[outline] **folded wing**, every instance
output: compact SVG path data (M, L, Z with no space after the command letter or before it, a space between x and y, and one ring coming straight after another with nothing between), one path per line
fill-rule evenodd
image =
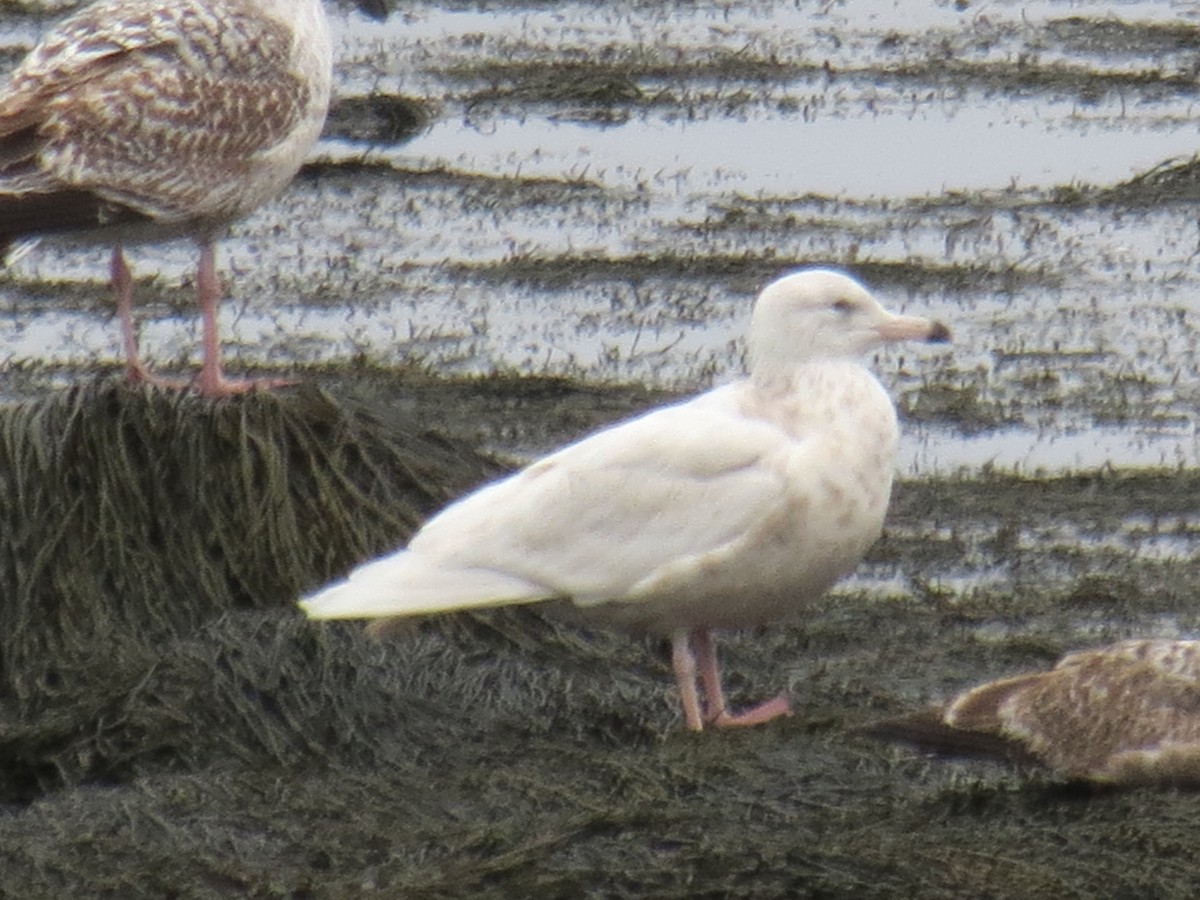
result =
M569 597L582 604L629 598L630 591L665 568L707 555L739 540L778 510L786 487L768 462L787 440L774 426L741 416L719 400L719 394L659 410L591 436L457 502L426 524L406 549L378 559L352 572L348 580L316 594L302 604L310 616L323 618L393 616Z

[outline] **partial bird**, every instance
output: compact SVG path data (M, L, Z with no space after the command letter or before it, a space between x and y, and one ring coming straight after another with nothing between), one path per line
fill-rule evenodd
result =
M769 721L791 710L785 694L737 714L729 709L723 692L712 631L769 623L802 611L857 563L881 532L896 463L898 428L894 405L860 357L888 341L948 341L948 328L929 319L889 314L860 283L837 271L814 269L792 273L768 285L757 298L748 335L749 377L599 431L459 500L425 523L405 549L374 559L300 603L310 618L388 618L558 599L571 602L588 620L667 635L687 728L749 725Z
M140 360L132 318L133 282L122 245L190 236L200 247L196 286L203 323L203 365L193 385L202 395L221 396L270 382L224 378L216 320L222 289L216 270L214 243L230 224L278 194L293 177L322 130L331 90L332 50L328 25L320 0L100 0L64 20L42 39L0 86L0 250L32 235L69 234L112 243L110 274L117 301L127 372L132 379L165 383L151 375Z
M1200 784L1200 640L1142 639L1067 654L1051 669L997 680L963 692L944 705L924 712L877 723L866 729L876 737L904 742L940 755L987 757L1043 766L1077 780L1120 785L1156 783Z

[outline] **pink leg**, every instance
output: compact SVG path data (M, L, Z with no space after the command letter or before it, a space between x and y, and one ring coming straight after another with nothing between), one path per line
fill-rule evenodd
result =
M140 362L136 337L132 317L132 275L123 255L123 250L121 244L115 244L111 255L110 272L111 283L116 295L118 314L126 363L127 377L131 380L140 380L146 375L144 367Z
M136 383L148 383L159 387L178 388L185 387L184 383L153 375L141 361L137 343L132 313L133 281L131 272L124 258L122 246L118 243L114 247L111 258L110 269L111 283L117 298L117 309L126 361L126 376L129 381Z
M699 731L703 730L703 719L696 681L696 662L691 649L689 631L681 630L674 633L671 638L673 666L683 705L686 725L690 730Z
M233 380L225 378L222 369L217 317L222 291L220 280L216 271L214 246L212 240L206 239L200 242L200 259L197 275L197 293L202 315L202 342L203 361L201 370L194 383L195 388L202 396L219 397L242 393L259 388L272 388L293 383L285 379L241 379Z
M717 727L746 726L760 724L781 716L790 715L790 703L785 693L741 713L733 714L729 712L722 687L714 640L709 629L701 628L693 631L691 635L691 647L695 654L694 665L698 665L706 699L706 721Z
M132 313L132 304L133 282L131 272L124 258L122 245L115 244L111 256L110 271L111 283L116 295L118 316L126 362L126 377L133 382L152 381L151 376L140 360Z

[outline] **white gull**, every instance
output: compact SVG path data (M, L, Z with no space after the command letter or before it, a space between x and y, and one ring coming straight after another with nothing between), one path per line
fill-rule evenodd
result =
M111 266L129 375L137 380L150 378L139 359L131 317L132 281L121 243L191 236L199 245L197 292L203 319L203 367L194 384L202 394L220 395L247 389L256 383L223 378L216 318L222 288L215 269L214 242L229 224L277 194L293 177L321 131L329 103L332 55L328 25L319 0L100 0L64 20L43 38L0 87L0 248L33 234L90 233L114 243Z
M890 495L898 438L897 416L888 395L859 359L884 342L909 339L941 342L950 336L945 326L927 319L890 314L855 280L834 271L816 269L796 272L769 284L758 297L747 340L752 376L677 404L660 408L582 439L450 505L423 526L406 548L369 562L301 603L311 618L385 618L556 599L568 599L591 620L668 635L687 726L755 724L789 712L783 695L739 714L729 712L721 685L712 630L770 623L802 610L853 568L880 533Z

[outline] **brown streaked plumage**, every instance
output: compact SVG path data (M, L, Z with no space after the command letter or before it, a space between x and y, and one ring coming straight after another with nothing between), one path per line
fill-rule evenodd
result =
M203 394L220 395L247 389L253 382L228 382L221 371L216 315L221 289L215 270L213 242L228 224L274 196L289 182L319 135L328 105L331 79L331 45L321 0L99 0L60 23L17 67L0 90L0 248L28 235L89 233L114 243L111 267L130 376L149 378L138 357L131 321L132 283L121 244L191 235L200 246L197 295L204 318L204 364L195 384Z
M939 754L1001 757L1016 761L1036 763L1078 779L1112 784L1159 783L1200 784L1200 640L1126 640L1109 646L1068 654L1052 669L994 681L961 693L943 707L873 725L869 730L874 736L907 742Z

